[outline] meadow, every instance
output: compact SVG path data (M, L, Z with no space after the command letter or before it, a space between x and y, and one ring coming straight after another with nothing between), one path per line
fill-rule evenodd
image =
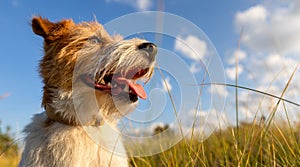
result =
M267 116L255 115L253 120L245 122L236 119L237 126L228 126L225 128L218 128L206 139L202 141L195 135L188 138L186 137L174 146L167 150L163 151L158 154L146 157L130 157L130 165L134 167L158 167L207 166L222 166L226 167L247 166L289 166L300 166L300 122L292 122L286 108L286 104L291 102L283 98L283 96L289 85L293 77L293 73L286 85L282 93L279 97L273 95L266 92L260 92L256 90L245 89L271 97L276 102L271 105ZM6 129L0 129L0 167L16 167L20 158L20 146L19 139L15 139L8 126ZM157 128L152 134L160 136L156 142L162 145L168 145L170 140L175 135L181 135L176 133L163 133L163 128ZM139 147L151 147L151 143L140 143L134 146L125 142L125 147L130 148L139 149ZM281 120L276 120L276 116L277 112L284 112L284 116ZM284 110L277 109L281 104ZM236 108L236 118L238 115L238 108ZM256 113L262 108L258 108ZM236 85L232 87L238 88ZM295 119L300 120L300 118Z
M300 125L294 128L289 127L286 123L269 125L271 127L267 127L261 121L260 124L252 123L242 123L238 129L235 127L228 127L227 129L214 132L209 138L202 142L196 139L188 140L183 140L172 148L166 151L156 155L148 157L136 157L131 159L131 166L146 166L150 167L155 166L176 167L187 166L224 166L228 167L245 166L300 166L300 134L298 130ZM165 143L167 139L162 139ZM164 136L167 138L171 136Z
M300 166L300 132L299 134L300 123L293 127L289 126L288 122L274 123L268 126L264 120L256 123L241 123L239 127L229 127L225 129L216 131L208 138L202 142L196 139L186 139L181 141L176 145L168 150L156 155L145 157L134 157L130 158L130 162L131 166L146 167L164 166L167 167L198 166L273 166ZM1 151L0 164L1 167L12 167L17 166L20 157L18 152L18 148L10 136L6 133L1 133L0 147ZM168 135L163 135L158 142L164 144L168 142L168 138L173 137Z
M235 115L236 119L235 126L228 126L225 128L217 128L206 140L202 141L195 135L190 138L186 138L170 149L159 154L147 157L135 157L131 158L131 166L146 166L150 167L155 166L171 167L194 166L218 166L222 167L267 166L284 166L288 167L293 166L300 166L300 114L296 112L296 114L291 114L291 110L286 106L291 105L297 106L293 110L298 111L299 104L283 98L287 91L298 69L299 64L293 72L284 86L279 97L266 91L261 91L247 87L238 86L237 78L235 84L219 84L217 85L231 87L235 89L235 96L230 98L235 98ZM255 113L253 118L251 118L246 121L239 120L239 96L238 92L239 88L256 94L254 98L259 99L255 110L250 112ZM164 135L159 142L163 145L168 144L168 139L173 137L169 135ZM268 107L263 107L265 102ZM261 114L263 110L266 115ZM268 100L262 100L267 97ZM255 99L248 99L253 101Z

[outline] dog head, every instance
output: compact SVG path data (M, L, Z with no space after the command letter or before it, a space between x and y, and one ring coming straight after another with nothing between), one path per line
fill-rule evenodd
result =
M157 50L155 45L145 40L136 38L128 40L124 40L120 35L110 36L99 22L84 22L76 24L71 20L64 20L55 23L40 17L34 17L32 20L32 28L34 33L44 38L44 56L40 63L40 73L44 83L44 93L42 105L49 108L63 119L73 114L67 113L74 110L73 101L74 97L81 99L81 108L89 107L89 100L91 90L93 90L97 103L98 107L104 116L108 116L120 112L120 108L132 107L137 101L139 97L143 99L147 98L146 92L140 82L141 81L147 82L151 78ZM74 92L74 86L79 87L78 91ZM95 115L93 114L83 113L86 115ZM72 118L66 118L76 120L73 115ZM90 112L89 110L84 112Z

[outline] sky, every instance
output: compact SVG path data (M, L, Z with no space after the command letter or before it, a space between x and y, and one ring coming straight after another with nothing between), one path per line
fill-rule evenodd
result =
M60 1L56 0L44 2L40 1L26 2L19 0L1 0L0 5L0 33L1 37L0 86L0 119L3 127L10 125L14 133L20 134L25 125L29 123L33 114L41 112L42 83L38 73L38 64L43 55L42 45L43 40L32 32L30 25L31 18L36 15L45 17L53 21L70 18L77 23L96 19L106 27L110 26L112 21L136 12L153 11L167 12L164 17L157 17L153 27L164 27L164 31L170 31L175 32L173 36L135 32L137 35L158 44L159 49L157 65L164 68L163 77L157 69L154 77L146 87L146 91L150 93L150 98L146 101L141 101L137 111L129 115L128 119L141 120L133 123L136 129L152 127L157 124L167 123L174 126L175 119L173 99L178 110L183 127L191 127L193 118L206 120L204 124L199 122L196 126L213 130L217 126L235 125L235 106L236 100L234 88L220 86L199 86L204 81L209 82L221 79L220 82L235 84L236 72L238 76L238 84L280 96L295 69L296 71L283 97L296 103L300 103L299 90L299 69L296 68L300 61L300 5L299 1L269 1L243 0L245 1L228 0L224 2L213 0L192 1L174 0L165 1L161 0L136 0L72 1ZM238 90L239 117L240 121L252 121L256 114L267 116L275 105L278 99L272 98L245 90ZM281 103L277 113L279 118L286 118L285 111L289 114L291 120L296 122L299 117L300 107L287 103ZM178 28L177 22L168 25L168 16L182 19L185 24L182 29ZM183 32L184 26L195 26L202 31L198 34L188 28ZM124 32L123 24L112 28L112 32ZM142 25L148 21L136 22L132 24ZM207 66L211 61L220 63ZM212 72L205 78L207 70ZM145 119L149 120L147 124L142 123Z

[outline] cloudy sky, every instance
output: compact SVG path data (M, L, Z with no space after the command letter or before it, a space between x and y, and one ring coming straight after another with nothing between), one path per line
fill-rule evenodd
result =
M300 61L300 3L296 1L267 0L263 1L250 0L240 1L227 0L225 4L215 0L199 1L193 1L173 0L169 1L157 0L129 0L81 1L63 2L58 0L45 2L24 2L20 0L0 1L1 40L0 83L0 119L4 126L10 125L17 134L29 122L32 114L44 111L40 106L42 85L37 71L38 63L42 55L42 39L33 34L29 24L32 16L37 15L46 17L55 22L65 18L71 18L76 22L94 20L95 16L98 21L105 25L113 20L134 12L153 11L161 11L170 13L179 18L186 20L188 24L178 28L177 22L168 25L168 16L159 15L153 24L155 28L163 27L165 31L175 32L173 36L152 34L148 35L140 32L135 32L138 37L142 37L154 42L160 47L158 58L158 65L164 68L162 74L157 70L151 84L146 86L147 92L153 93L147 101L142 101L137 111L131 114L129 118L143 121L146 117L149 121L146 125L138 121L133 123L140 127L151 127L156 123L162 123L174 124L175 118L173 101L177 112L181 114L182 123L189 127L194 120L203 119L209 127L234 125L235 115L235 88L219 86L199 86L204 82L219 81L234 84L237 73L239 85L249 87L280 96L290 78ZM272 110L278 100L255 93L239 89L239 119L243 121L252 121L255 114L267 116ZM300 76L298 68L288 88L283 97L296 103L300 103L299 90ZM288 103L283 103L292 120L296 120L299 113L300 108ZM281 104L276 114L280 117L285 117L285 112ZM200 29L202 33L196 33L189 28L189 24ZM124 26L119 26L112 29L116 32L122 32ZM135 21L138 26L146 23L142 22ZM218 124L218 118L222 118L222 123ZM221 105L225 97L225 106ZM213 63L220 60L219 64Z

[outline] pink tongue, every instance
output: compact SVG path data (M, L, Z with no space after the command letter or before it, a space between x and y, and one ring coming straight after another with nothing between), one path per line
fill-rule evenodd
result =
M141 84L136 84L132 82L132 81L122 77L118 77L114 78L115 81L120 84L126 84L133 90L135 94L139 96L139 97L143 99L147 99L147 95L143 87L144 86L139 85Z

